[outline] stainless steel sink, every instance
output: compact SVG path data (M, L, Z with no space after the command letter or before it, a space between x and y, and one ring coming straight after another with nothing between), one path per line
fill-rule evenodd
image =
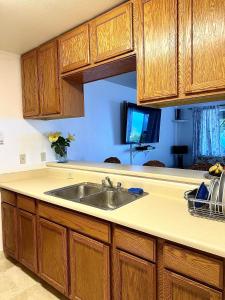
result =
M100 209L107 210L113 210L136 200L142 197L148 193L144 193L141 195L137 195L129 193L128 190L122 188L106 187L106 186L88 182L81 183L45 192L45 194L65 199L71 201L95 207Z
M112 210L120 207L134 201L138 198L140 197L133 194L131 194L127 191L126 190L122 190L110 189L97 194L91 195L81 199L80 203L92 206L98 208L106 210Z
M80 199L86 197L86 196L98 193L102 191L102 189L101 185L96 184L87 182L83 182L78 184L65 187L58 189L52 190L45 193L46 194L72 201L79 202L80 202Z

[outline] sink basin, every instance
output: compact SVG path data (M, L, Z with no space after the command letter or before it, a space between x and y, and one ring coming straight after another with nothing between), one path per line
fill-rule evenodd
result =
M100 209L107 210L113 210L136 200L142 197L147 193L140 195L135 195L130 193L125 189L121 189L102 187L103 186L98 184L87 182L77 184L45 192L45 194L60 198L71 201L95 207Z
M101 185L96 184L87 182L83 182L78 184L69 186L62 188L49 191L44 194L46 194L61 198L72 201L79 202L80 202L80 199L90 195L98 193L102 191L102 189Z
M88 205L105 210L113 210L129 203L132 202L141 197L142 196L131 194L126 190L122 190L110 189L97 194L91 195L81 199L80 203Z

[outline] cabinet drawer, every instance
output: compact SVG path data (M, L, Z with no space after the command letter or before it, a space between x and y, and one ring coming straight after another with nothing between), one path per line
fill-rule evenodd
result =
M117 248L127 251L133 254L149 260L155 262L156 258L156 241L152 238L145 236L147 235L137 233L120 227L116 227L115 230L114 234L115 244Z
M22 209L29 212L34 213L36 212L35 207L35 199L22 195L19 194L17 197L17 204L18 208Z
M217 259L212 258L202 254L197 253L193 251L184 249L170 244L165 244L163 253L164 259L164 265L165 267L198 280L221 289L223 288L223 262Z
M110 225L103 221L81 214L74 212L61 208L50 205L45 204L40 202L38 206L38 212L40 216L57 223L70 228L76 231L105 242L111 242L111 236Z
M16 206L17 199L16 198L16 193L3 189L1 191L1 201L12 205L15 206Z

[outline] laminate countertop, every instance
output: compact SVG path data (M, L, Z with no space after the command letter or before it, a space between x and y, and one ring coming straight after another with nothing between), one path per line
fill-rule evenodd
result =
M23 172L17 172L0 175L0 187L19 193L50 203L76 211L90 215L143 232L158 237L197 249L220 256L225 258L225 223L191 216L188 211L186 201L183 197L184 191L197 187L191 183L183 183L165 180L131 176L111 172L110 177L114 183L120 181L125 188L134 187L141 187L149 194L133 202L115 210L107 211L99 209L82 204L58 198L44 194L44 192L54 189L86 181L100 183L103 178L109 174L103 170L99 171L95 171L66 168L48 167L40 169Z
M149 178L163 180L188 183L199 184L203 181L207 182L209 181L205 177L206 171L199 171L187 169L166 168L158 167L154 167L135 165L127 165L111 163L101 163L77 161L70 161L66 163L60 163L53 162L47 163L47 166L52 167L72 169L83 170L95 171L99 172L119 174Z

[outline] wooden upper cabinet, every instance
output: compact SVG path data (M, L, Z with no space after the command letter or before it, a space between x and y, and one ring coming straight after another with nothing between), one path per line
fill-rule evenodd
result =
M138 52L137 63L138 89L138 97L140 101L153 101L160 99L176 97L178 93L178 60L177 21L178 23L177 13L178 5L177 0L137 0L138 18L138 25L137 48Z
M72 83L60 78L59 72L58 45L57 39L50 42L38 48L23 55L21 59L22 68L23 94L23 109L25 118L44 119L50 119L70 117L79 117L84 116L84 102L83 87L82 83L76 82Z
M156 300L156 274L155 265L149 262L119 250L115 250L113 274L113 281L114 285L113 292L114 290L114 295L113 299L118 300ZM167 299L172 299L171 297Z
M38 249L39 269L39 273L42 279L46 281L62 293L67 295L68 291L68 280L67 259L68 261L67 252L67 237L66 228L44 219L40 218L38 224Z
M82 299L83 300L110 300L110 256L109 258L110 253L109 246L74 232L71 232L70 239L70 261L71 283L71 299L76 300Z
M60 113L59 81L58 66L58 59L57 42L58 41L54 40L42 46L38 50L38 61L39 87L40 95L41 115L52 115Z
M18 212L18 239L19 257L19 261L24 265L31 270L36 273L37 271L37 249L36 228L36 215L34 215L25 211L19 209Z
M164 275L163 294L163 299L184 300L223 300L222 293L218 291L193 281L169 271L165 271Z
M39 105L38 82L37 58L37 50L35 49L23 55L22 55L21 59L22 79L23 101L23 113L25 117L30 117L39 115L40 109Z
M18 250L17 221L17 212L16 207L6 203L2 203L2 218L3 246L5 254L10 256L16 259L18 258Z
M225 12L225 0L206 0L202 1L194 0L185 0L184 3L184 43L183 47L184 55L185 85L185 90L186 94L219 90L225 88L225 20L224 16Z
M63 35L59 39L59 43L60 65L60 69L61 73L77 69L86 66L90 63L90 49L89 28L89 24L85 24Z
M93 60L96 63L107 59L112 58L133 50L133 23L132 2L127 3L122 5L95 19L91 23L91 52Z

